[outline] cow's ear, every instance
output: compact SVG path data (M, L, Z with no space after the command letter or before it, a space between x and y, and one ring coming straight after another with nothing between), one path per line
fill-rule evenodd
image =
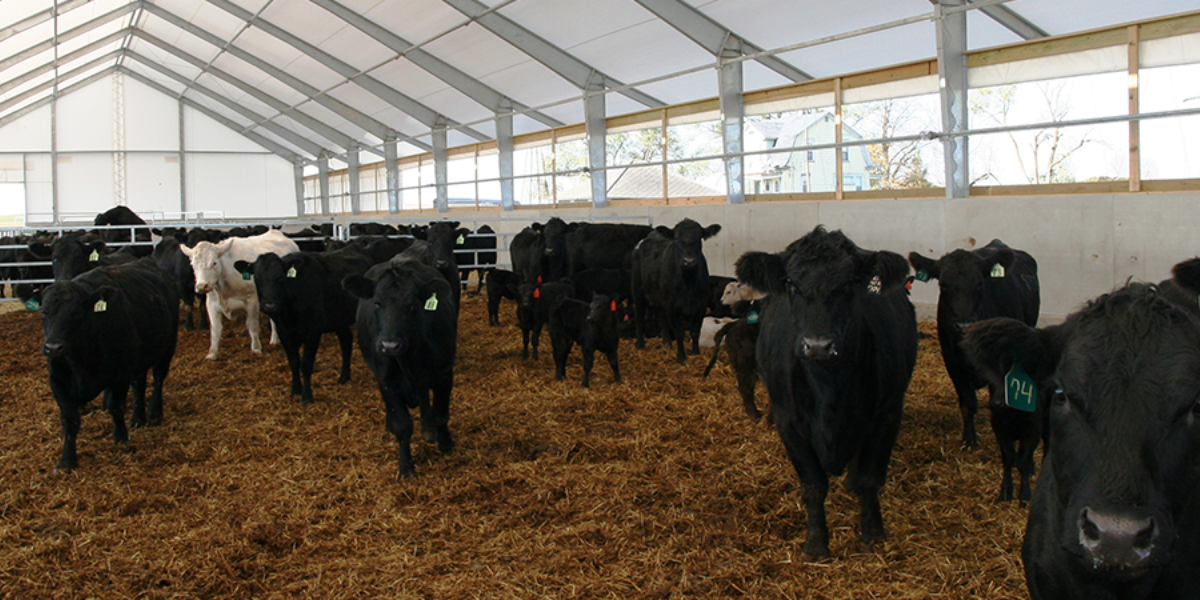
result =
M95 252L104 253L106 249L106 243L102 240L97 240L90 242L84 246L87 252Z
M567 223L566 232L569 233L573 232L577 230L581 227L582 223L578 222L573 222L568 224Z
M234 267L239 273L253 275L254 273L254 263L248 262L243 260L239 260L234 262Z
M529 227L533 230L537 232L541 232L543 230L544 226L544 225L538 222L533 222Z
M856 258L860 277L873 282L875 277L879 278L880 293L892 288L905 285L909 271L909 263L899 254L888 251L862 251Z
M360 299L369 299L373 297L375 292L375 282L365 276L356 274L345 277L342 281L343 288L352 295Z
M218 255L224 254L230 250L235 239L236 238L227 238L215 244L214 245Z
M752 292L769 295L783 293L785 280L787 276L783 260L780 255L757 251L751 251L743 254L735 263L735 272L739 282L750 287Z
M702 229L702 239L708 239L716 235L721 231L722 227L720 224L713 224Z
M1009 248L1002 248L994 253L984 261L984 271L985 275L996 273L1004 273L1004 271L1011 267L1015 259L1015 253ZM995 270L998 264L1004 270ZM997 277L1002 275L993 275Z
M1181 262L1175 265L1172 269L1173 280L1177 285L1194 293L1200 293L1200 257Z
M190 258L193 256L194 250L190 247L185 244L180 244L180 251L186 256Z
M162 237L166 237L164 234L162 229L156 228L151 228L151 232L155 235Z
M461 236L470 236L473 232L469 228L461 227L456 230L457 234Z
M971 363L991 382L1002 386L1004 378L1016 362L1038 383L1048 383L1057 368L1062 351L1064 332L1061 325L1038 329L1033 328L1018 320L1009 318L994 318L975 323L966 329L961 345Z
M102 300L106 303L110 302L114 299L118 292L116 287L108 285L104 285L94 290L90 296L90 302L95 303Z
M50 257L52 253L49 245L42 242L35 242L28 244L29 251L35 256L41 258L46 258Z
M937 260L930 258L916 252L910 252L908 259L914 270L923 271L927 274L929 279L939 279L940 273Z
M655 231L664 237L669 239L673 239L674 235L674 230L665 226L655 226Z

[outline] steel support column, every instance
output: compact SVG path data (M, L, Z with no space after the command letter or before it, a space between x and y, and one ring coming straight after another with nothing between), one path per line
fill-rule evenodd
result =
M400 208L399 195L400 180L397 153L397 141L393 136L384 141L386 184L387 188L388 208L390 214L397 214Z
M514 171L514 154L515 146L513 134L513 117L510 111L512 106L507 103L502 103L501 113L496 119L496 130L500 184L501 206L503 211L511 211L515 208L513 179Z
M358 216L361 212L359 148L355 146L347 149L346 157L348 182L351 213Z
M301 217L305 216L305 186L304 167L302 161L298 160L293 163L294 169L294 184L296 199L296 211L297 217Z
M329 158L323 155L318 159L317 164L319 171L320 203L321 216L331 216L329 190L330 192L329 177Z
M967 79L967 26L966 11L946 13L944 9L963 5L964 0L938 0L935 9L938 14L936 22L940 98L942 115L943 133L961 132L968 130ZM966 198L969 194L969 157L967 137L944 136L943 141L947 198Z
M743 85L743 61L731 60L742 56L741 39L731 35L726 37L720 59L721 63L718 71L722 132L725 156L724 161L727 183L727 201L731 204L741 204L745 202L744 178L744 158L740 154L743 150L743 124L744 120Z
M182 98L177 100L178 110L179 161L180 199L180 209L181 213L186 213L188 209L186 185L187 184L186 173L185 116L185 105Z
M594 72L589 79L584 102L585 116L585 125L588 149L588 158L591 178L592 202L594 208L604 208L608 206L606 168L606 139L607 135L605 86L603 76Z
M439 115L435 122L435 127L432 133L435 187L435 207L438 213L444 213L449 211L447 187L448 146L446 129L447 121L443 116Z

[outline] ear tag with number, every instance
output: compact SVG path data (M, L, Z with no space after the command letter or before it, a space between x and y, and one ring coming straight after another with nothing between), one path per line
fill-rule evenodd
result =
M459 245L463 245L465 242L465 236L461 234L457 237L456 244Z
M89 262L98 262L100 259L100 255L98 250L93 250L89 257Z
M1013 366L1005 376L1004 380L1005 392L1004 400L1006 405L1014 409L1026 412L1035 412L1037 404L1037 386L1031 377L1020 367L1019 363L1014 362Z
M438 302L435 291L430 297L424 304L424 310L429 311L436 311L438 306Z
M915 274L915 280L923 282L928 282L930 278L928 272L923 269L918 269Z
M253 275L249 272L242 272L242 279L246 281L250 281Z
M107 309L107 304L105 300L101 298L94 304L93 312L99 313L100 312L105 312Z
M750 324L757 324L759 321L759 312L752 310L747 315L747 322Z
M610 304L610 308L611 312L617 312L618 308L617 302L616 300L612 300Z
M991 278L1001 278L1005 277L1005 269L1002 264L996 263L992 268L990 274Z
M27 310L36 311L40 309L40 304L38 300L33 298L31 298L25 302L24 305Z
M296 278L297 274L297 270L296 270L295 266L291 266L286 273L286 277L289 278Z
M868 293L877 295L881 293L882 289L882 282L879 276L875 274L872 278L868 284L868 288L867 289Z

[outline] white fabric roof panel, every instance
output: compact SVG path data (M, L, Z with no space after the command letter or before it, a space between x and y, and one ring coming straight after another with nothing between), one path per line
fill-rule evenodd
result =
M1195 0L1160 0L1133 2L1114 0L1014 0L1005 6L1052 35L1076 32L1123 23L1196 10L1200 8Z

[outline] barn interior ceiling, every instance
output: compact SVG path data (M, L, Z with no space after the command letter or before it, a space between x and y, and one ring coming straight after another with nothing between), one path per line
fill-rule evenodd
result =
M583 90L607 89L605 111L611 116L718 96L717 57L730 36L741 41L743 53L758 55L744 66L744 90L750 91L936 57L936 32L930 0L401 0L5 0L0 3L0 124L7 123L97 78L117 71L202 110L253 139L266 140L307 160L359 151L362 163L381 159L385 140L399 140L400 157L430 150L432 130L446 128L449 147L494 139L496 114L514 113L513 133L521 134L584 121ZM1085 30L1195 10L1195 0L1135 2L1124 0L976 0L968 16L969 50Z

